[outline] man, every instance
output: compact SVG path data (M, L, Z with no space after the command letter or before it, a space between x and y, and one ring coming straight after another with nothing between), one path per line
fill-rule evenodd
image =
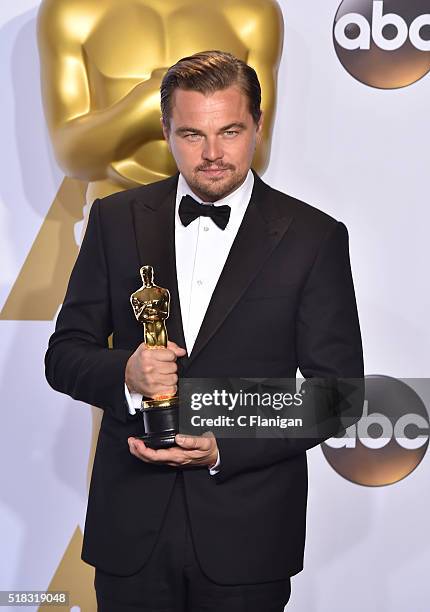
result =
M96 567L95 585L100 611L165 610L282 611L290 596L290 577L303 568L307 488L306 449L322 441L315 439L221 438L208 432L202 436L178 436L176 448L150 450L138 437L142 432L141 418L134 413L142 397L174 393L181 378L253 377L294 378L299 367L304 377L363 377L361 340L348 253L348 235L345 226L317 209L268 187L250 168L262 128L259 81L253 69L225 52L209 51L184 58L168 70L161 84L162 130L178 166L179 176L94 201L88 227L46 357L46 375L53 388L104 409L90 489L82 559ZM171 291L171 311L167 322L168 347L150 351L142 343L142 326L136 322L128 297L138 288L141 265L153 266L157 284ZM107 337L113 332L113 349L107 349Z

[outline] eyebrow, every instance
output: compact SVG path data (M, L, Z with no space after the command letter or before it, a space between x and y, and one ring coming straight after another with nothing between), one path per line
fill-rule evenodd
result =
M198 129L191 127L183 126L176 129L175 132L178 135L182 135L186 133L192 133L202 135L204 135L204 132ZM220 129L218 133L222 133L223 132L228 131L234 128L241 130L246 129L246 125L242 122L234 122L225 126Z

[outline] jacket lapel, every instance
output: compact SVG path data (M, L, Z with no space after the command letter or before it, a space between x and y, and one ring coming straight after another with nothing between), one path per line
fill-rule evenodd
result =
M185 343L179 297L176 269L175 242L175 205L178 174L155 185L154 189L145 195L145 199L137 197L132 205L134 223L140 266L151 265L154 270L154 283L169 290L170 294L170 312L166 324L169 339L184 347ZM181 358L181 362L184 366L187 358Z
M228 315L238 302L267 259L284 235L292 220L292 214L284 206L280 206L277 198L273 196L274 192L254 173L254 186L250 202L214 291L187 364L191 364L223 323Z
M273 196L274 192L254 173L254 186L250 202L214 291L194 345L190 355L179 360L181 367L187 368L198 355L223 323L286 232L293 218L285 206L279 206L278 200ZM169 339L184 347L185 343L177 279L175 245L175 205L178 174L154 186L153 190L142 199L137 196L132 206L140 265L151 265L154 269L154 283L170 290L170 313L166 323Z

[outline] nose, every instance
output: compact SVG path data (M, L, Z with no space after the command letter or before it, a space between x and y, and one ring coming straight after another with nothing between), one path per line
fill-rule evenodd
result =
M221 144L216 137L212 138L208 138L205 140L205 144L202 152L202 156L204 160L212 162L222 159L223 155L223 152Z

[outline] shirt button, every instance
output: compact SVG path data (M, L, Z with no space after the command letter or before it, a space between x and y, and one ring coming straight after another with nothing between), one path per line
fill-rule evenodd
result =
M209 227L208 226L204 226L203 230L204 228L204 231L209 231Z
M198 286L202 286L203 285L203 281L201 280L197 280L197 284Z

